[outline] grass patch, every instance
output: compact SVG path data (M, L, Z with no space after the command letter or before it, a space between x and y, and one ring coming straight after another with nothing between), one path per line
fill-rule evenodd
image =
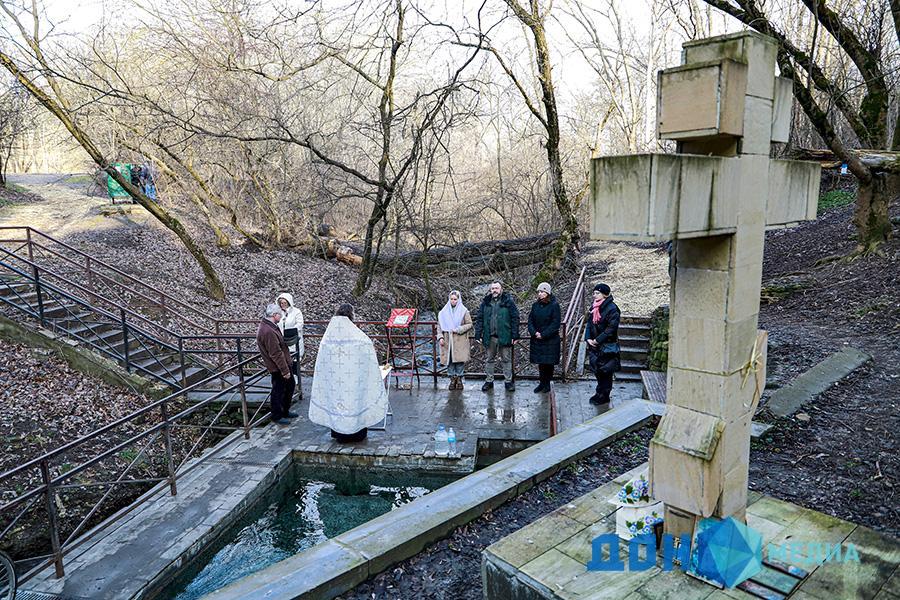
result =
M8 190L22 194L28 193L28 189L23 186L13 183L8 182L3 186Z
M79 174L77 175L73 175L66 178L65 183L70 184L90 184L95 182L94 177L88 174Z
M820 214L825 211L846 206L853 203L855 199L855 194L844 190L832 190L819 196L817 213Z

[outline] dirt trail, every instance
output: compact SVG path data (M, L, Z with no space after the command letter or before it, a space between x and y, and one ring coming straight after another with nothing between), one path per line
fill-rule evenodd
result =
M39 200L28 202L12 202L0 208L0 226L30 226L55 237L62 237L81 232L121 228L146 227L153 219L138 205L118 205L117 214L108 215L103 213L113 207L107 197L92 196L88 194L88 186L65 183L66 175L35 175L10 176L10 182L27 192L40 197Z

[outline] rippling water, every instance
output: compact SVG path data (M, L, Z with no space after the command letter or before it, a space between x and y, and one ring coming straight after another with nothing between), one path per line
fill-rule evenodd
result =
M429 481L429 487L413 486L391 486L357 483L354 490L340 489L333 483L300 479L279 500L271 501L257 518L240 529L189 582L178 587L173 597L177 600L195 600L236 580L351 529L427 493L440 485Z

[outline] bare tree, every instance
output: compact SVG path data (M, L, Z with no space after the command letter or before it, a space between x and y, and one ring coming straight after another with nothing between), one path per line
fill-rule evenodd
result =
M32 0L30 8L19 11L7 2L0 2L0 7L18 32L22 51L26 59L33 63L33 70L36 76L31 76L6 52L0 51L0 62L32 96L39 103L57 118L97 165L129 193L132 197L165 226L176 234L200 266L204 274L206 289L210 296L217 299L224 298L224 287L215 270L202 249L190 235L179 220L163 207L125 179L111 164L87 131L77 123L77 110L70 101L61 84L62 73L58 66L52 66L42 47L41 19L36 0ZM31 29L25 27L21 15L31 19ZM37 76L43 79L49 88L49 92L37 82Z
M10 160L18 143L25 132L33 127L35 122L34 113L36 108L33 100L26 90L16 82L6 82L0 94L0 185L6 185L6 177Z
M846 163L860 183L854 219L858 238L857 252L869 253L893 234L887 206L900 187L900 162L895 155L886 155L879 159L863 159L853 148L855 143L872 150L900 151L900 114L895 114L893 123L889 121L892 95L896 103L896 85L890 85L891 72L884 69L893 47L893 64L898 65L896 50L900 37L900 0L882 0L844 4L844 10L838 11L823 0L802 0L814 20L814 31L820 36L828 35L836 50L851 63L855 72L840 78L823 66L822 53L816 54L817 35L813 35L810 46L804 49L781 28L777 27L770 16L756 0L703 0L749 27L774 38L779 43L778 62L782 74L793 79L794 95L819 136L834 154ZM846 122L856 139L843 139L837 130L840 122Z
M496 59L504 72L519 92L529 111L541 125L546 136L545 145L549 169L549 190L563 223L560 235L533 281L533 288L538 283L551 280L562 266L570 248L579 242L578 224L573 205L566 188L561 150L560 122L553 77L551 55L546 32L547 11L538 0L530 0L527 7L520 4L518 0L503 0L516 20L527 29L531 36L530 42L534 44L535 76L539 85L541 97L538 105L527 90L527 86L515 72L510 63L496 47L479 41Z

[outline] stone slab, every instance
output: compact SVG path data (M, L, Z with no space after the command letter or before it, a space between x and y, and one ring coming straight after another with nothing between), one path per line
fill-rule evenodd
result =
M835 383L848 375L858 368L872 359L870 355L856 349L847 347L828 357L798 377L790 384L775 391L770 397L766 406L776 415L781 417L788 416L800 409L801 405L811 400Z
M638 572L591 572L586 567L592 555L591 541L600 534L615 531L615 506L604 502L628 479L647 465L643 466L579 498L489 546L483 553L482 575L485 589L496 593L488 597L503 600L612 598L634 600L686 599L691 600L753 598L737 588L720 590L688 576L681 571L663 572L658 567ZM900 541L834 517L751 492L748 496L747 523L763 536L764 544L797 541L833 544L838 542L853 543L858 549L860 562L806 563L806 557L791 562L811 572L791 598L834 600L838 598L893 598L900 585ZM789 585L774 571L765 575L771 584ZM627 564L626 543L620 545L620 556ZM564 537L577 527L575 534Z

